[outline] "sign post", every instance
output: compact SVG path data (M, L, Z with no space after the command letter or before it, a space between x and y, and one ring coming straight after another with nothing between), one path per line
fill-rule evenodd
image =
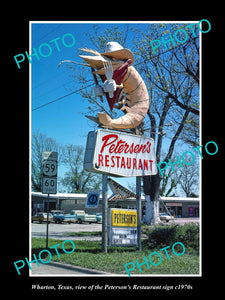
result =
M138 250L140 251L142 250L141 243L141 217L142 213L141 198L141 177L136 177L136 192L137 198L136 198L137 216L137 238Z
M141 202L141 177L155 175L158 173L154 141L152 138L141 135L137 135L130 133L112 129L102 128L88 133L84 160L84 169L87 171L102 174L102 210L103 214L102 233L102 251L107 252L108 233L110 234L109 243L115 244L112 240L112 235L121 237L126 235L128 244L135 241L139 251L141 251L141 217L142 213ZM136 228L131 230L128 228L113 228L109 227L109 233L107 226L107 176L126 177L136 177L136 207L137 221ZM115 191L110 200L117 197L120 199L126 199L121 194L126 194L127 190L120 186L115 184L111 189ZM123 239L124 246L126 243L125 239ZM90 200L94 202L94 197ZM121 241L119 237L119 244ZM129 192L127 196L129 198Z
M47 201L47 215L46 236L46 248L48 248L48 234L49 214L49 194L56 194L57 192L57 169L58 153L56 152L45 151L43 154L43 162L42 191L43 194L48 194Z
M49 194L48 192L47 205L47 217L46 232L46 248L48 248L48 230L49 216L49 197L50 199Z
M107 231L107 212L108 208L107 195L107 182L108 176L105 174L103 174L102 177L102 252L108 253L107 252L108 232Z

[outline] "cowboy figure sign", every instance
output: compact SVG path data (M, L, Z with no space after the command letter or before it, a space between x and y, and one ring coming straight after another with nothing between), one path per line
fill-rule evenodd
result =
M102 97L105 93L111 112L115 105L115 107L126 113L125 115L116 119L112 119L108 114L101 112L98 113L98 123L114 129L134 129L143 121L147 113L149 106L149 98L147 89L145 83L136 69L132 66L134 59L132 52L128 49L123 48L118 42L108 42L106 45L105 52L101 54L99 52L83 48L81 50L95 55L91 56L80 55L80 57L84 59L92 69L93 74L99 74L103 83L102 87L96 83L95 90L95 95L98 97Z

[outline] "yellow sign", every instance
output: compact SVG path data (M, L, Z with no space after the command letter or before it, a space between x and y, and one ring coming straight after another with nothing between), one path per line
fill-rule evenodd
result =
M137 227L137 211L135 210L131 210L115 209L111 209L111 226L118 227Z

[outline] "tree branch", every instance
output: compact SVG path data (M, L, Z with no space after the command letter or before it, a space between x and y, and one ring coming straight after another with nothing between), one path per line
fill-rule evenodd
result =
M199 116L199 110L196 109L192 107L188 107L188 106L180 102L176 96L169 92L168 91L168 96L172 99L173 99L176 104L183 109L185 109L187 111Z
M166 162L168 162L168 159L170 159L172 155L174 148L176 142L182 130L187 119L188 115L190 111L191 110L186 110L186 111L178 128L171 142L168 153L167 154L165 159L163 160Z
M151 138L155 140L156 132L156 121L154 115L150 113L150 110L148 110L147 114L149 117L151 125L150 136Z
M165 119L167 114L170 107L169 102L169 97L167 96L165 100L162 114L160 119L159 128L159 132L162 132ZM162 140L163 136L161 133L158 137L157 147L156 152L156 156L157 164L160 160L160 156L162 144Z

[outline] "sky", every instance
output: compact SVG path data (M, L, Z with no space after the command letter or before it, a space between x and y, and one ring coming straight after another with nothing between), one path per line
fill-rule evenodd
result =
M47 57L42 57L40 54L32 56L31 71L31 133L39 132L56 140L59 144L64 145L70 144L77 145L81 145L85 148L87 136L88 132L93 130L90 123L82 113L87 112L88 103L77 93L67 96L76 89L71 82L71 73L65 75L65 68L61 67L58 70L58 64L64 60L72 60L82 63L83 61L77 54L77 49L85 47L94 49L92 45L86 36L87 32L93 31L93 23L73 23L31 22L31 28L30 49L29 54L32 55L41 47L41 53ZM62 42L62 37L68 33L73 35L75 42L72 47L65 47ZM135 184L135 178L121 178L119 181L127 187L130 184ZM113 25L110 23L99 23L98 25L100 32ZM73 44L73 40L69 35L65 37L64 42L68 46ZM62 177L66 170L63 166L59 166L58 174ZM147 24L136 24L141 28L146 28ZM56 101L51 104L45 106L41 106L52 101ZM55 44L52 40L57 40L58 49ZM51 54L49 48L45 44L50 45L52 50ZM121 24L122 29L127 24ZM65 97L58 101L60 97Z
M85 145L88 131L92 130L86 118L80 113L85 111L87 104L81 96L77 93L73 94L51 104L38 109L39 106L69 94L74 89L71 82L69 82L69 75L65 75L64 70L61 66L58 70L58 64L64 60L73 60L82 63L83 61L77 54L77 49L90 46L90 42L84 34L92 30L94 24L64 23L35 23L31 25L32 27L32 44L31 51L33 48L37 49L44 43L51 45L52 53L47 57L39 56L40 60L37 59L36 56L32 57L32 65L31 63L32 73L31 77L32 91L31 101L32 109L32 118L31 122L32 128L32 132L38 130L46 135L55 139L60 143L65 144L75 143L76 144ZM62 43L62 37L68 33L72 34L75 39L75 44L71 47L65 47ZM60 53L57 49L54 42L48 43L59 37L58 42ZM48 55L49 51L47 46L42 46L43 54ZM98 24L103 30L111 24ZM69 36L64 41L69 44L73 42ZM147 25L143 23L143 28Z
M32 63L32 110L44 104L69 94L71 91L66 90L64 75L62 71L58 69L58 65L61 61L66 59L73 60L77 59L75 49L82 46L82 36L91 25L87 24L83 25L67 24L32 24L32 47L38 48L43 42L52 45L52 54L48 57L40 57L39 62L34 56ZM89 129L84 116L78 112L83 111L85 105L82 98L76 93L54 103L33 111L32 114L32 132L38 131L56 140L61 144L79 144L85 145L86 136ZM75 45L72 47L65 47L62 43L62 37L68 33L72 34L75 39ZM58 43L61 50L60 53L53 43L48 43L52 40L59 37ZM73 42L68 37L68 44Z
M93 23L70 23L69 22L32 22L30 25L30 44L29 55L33 54L41 48L44 58L40 54L32 56L31 71L31 133L39 132L56 140L59 144L64 145L70 144L77 145L82 145L85 149L87 135L89 131L93 130L90 123L82 113L87 112L88 103L77 93L69 94L77 89L72 80L71 72L62 67L58 68L58 64L64 60L72 60L82 63L82 59L77 55L77 50L83 47L92 48L93 46L86 36L87 32L93 32ZM108 27L113 25L109 23L98 23L99 31L103 31ZM135 182L135 178L129 179L128 178L118 181L122 184L127 185ZM144 31L148 25L144 23L138 23L134 25ZM127 24L115 24L123 30ZM65 170L62 166L58 173L62 175ZM131 50L134 45L128 45ZM56 42L50 42L54 40L58 42L56 46ZM62 39L64 35L64 44ZM52 104L44 105L50 102Z
M43 57L39 55L39 61L36 56L32 56L31 71L31 133L39 132L46 134L46 136L54 139L60 144L65 145L70 144L77 145L81 145L85 148L87 136L88 132L93 130L88 120L81 113L86 111L88 104L77 92L51 104L41 107L40 106L64 96L74 91L73 83L69 82L71 74L65 74L65 70L61 66L58 70L58 64L64 60L72 60L82 63L83 61L77 54L77 49L84 47L94 48L90 43L85 34L93 29L93 23L63 23L31 23L31 42L29 54L35 53L34 47L37 51L41 45L41 52L48 57ZM67 33L72 34L75 40L74 46L70 47L65 47L62 42L62 38ZM120 180L120 182L125 182L126 187L130 183L136 182L134 178ZM64 40L67 45L73 44L72 38L68 35ZM65 171L64 166L59 166L58 174L62 176ZM98 24L103 31L107 27L111 26L111 24ZM49 42L56 39L60 50L59 52L54 42ZM48 46L44 45L46 43L51 45L52 51L51 56ZM124 27L123 23L121 26Z

